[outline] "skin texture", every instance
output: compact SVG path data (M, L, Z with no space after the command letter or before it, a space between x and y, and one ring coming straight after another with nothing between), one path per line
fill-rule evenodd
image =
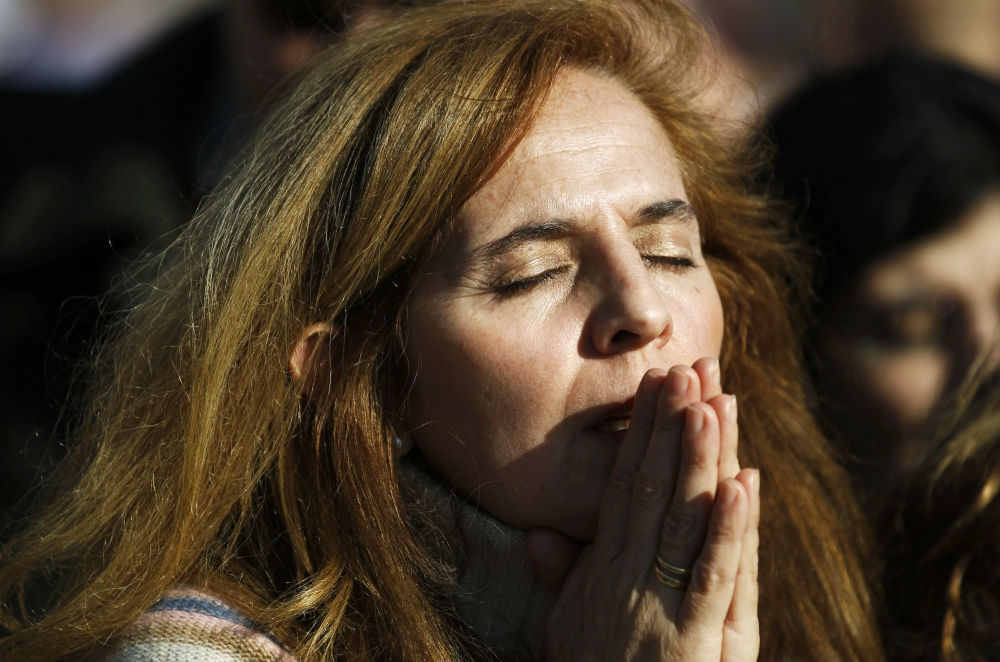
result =
M864 450L882 470L900 474L914 467L924 457L923 427L941 399L958 385L971 365L995 340L1000 323L1000 196L997 192L989 194L942 232L907 246L873 263L862 275L858 283L822 345L827 364L849 409L856 409L869 422L865 428L880 429L881 434L867 435L885 446ZM996 351L985 357L989 365L997 365ZM895 439L895 443L885 444L885 439Z
M502 520L521 528L544 526L582 540L594 539L600 505L624 433L594 432L593 427L610 416L626 414L643 375L650 369L693 364L699 357L718 357L722 336L722 309L712 276L701 253L699 229L667 134L643 105L619 84L589 73L567 71L556 85L527 136L491 181L463 206L453 235L419 284L410 306L407 355L416 376L407 428L425 457L462 492ZM524 226L549 223L548 228L516 247L484 257L484 248Z
M758 471L751 469L740 470L736 453L738 435L735 398L721 393L716 361L702 358L690 368L678 365L665 374L656 368L645 375L637 393L634 419L622 444L602 505L596 540L582 550L569 572L550 617L546 644L548 660L630 660L741 661L757 659L760 641L757 614L758 529L760 510ZM552 582L560 557L565 561L567 537L536 528L529 533L529 556L542 576ZM689 585L683 589L665 586L649 568L662 560L674 566L692 569Z
M735 397L722 393L717 359L703 358L688 366L648 370L635 393L632 423L625 433L601 505L595 542L584 546L560 532L536 526L528 532L527 553L536 572L559 594L548 620L545 658L555 661L651 660L749 662L757 659L759 648L758 594L760 477L756 469L740 469L737 457L738 433ZM331 369L328 341L339 330L321 322L305 328L290 352L289 367L294 379L312 396L311 374ZM689 584L682 588L668 586L657 579L652 567L661 561L690 570Z
M545 658L555 661L662 660L750 662L759 652L757 567L758 563L759 473L739 466L736 398L722 392L718 357L723 327L720 299L701 253L697 220L689 206L669 138L644 107L620 85L589 73L570 70L562 73L530 132L499 171L461 210L457 231L428 269L410 302L407 353L415 374L408 436L446 479L502 520L529 530L527 552L536 571L559 595L548 621ZM311 393L309 358L319 373L332 369L323 337L336 336L337 329L319 323L306 328L290 353L291 375ZM690 571L687 587L667 586L652 572L656 559ZM605 424L629 415L629 428L612 431Z

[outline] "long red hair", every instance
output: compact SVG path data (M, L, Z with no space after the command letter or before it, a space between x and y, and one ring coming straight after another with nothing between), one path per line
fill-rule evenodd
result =
M574 66L603 72L628 86L663 123L680 158L686 189L703 225L704 248L722 297L727 324L722 359L725 384L741 401L742 461L764 474L761 568L763 659L880 660L882 655L869 597L868 542L847 482L809 413L790 304L806 280L782 217L766 198L748 193L745 183L755 162L719 136L700 110L707 38L688 11L667 0L634 0L624 5L596 0L469 0L417 8L332 48L273 114L223 183L167 253L148 266L156 278L134 290L132 304L94 354L93 383L53 500L4 552L0 574L3 625L12 633L0 641L0 656L11 661L80 657L123 631L168 588L179 583L200 585L225 595L303 659L459 659L464 653L436 589L447 578L415 538L396 481L390 431L405 409L404 304L428 257L461 205L482 186L524 132L561 67ZM285 374L289 349L302 327L319 320L337 321L344 328L333 348L339 359L323 406L310 406Z

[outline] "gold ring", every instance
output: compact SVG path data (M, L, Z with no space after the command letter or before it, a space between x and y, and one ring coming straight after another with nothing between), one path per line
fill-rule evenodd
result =
M670 564L663 560L661 556L657 553L656 558L656 565L666 573L670 573L679 577L690 577L692 573L692 570L678 567Z
M682 590L686 590L689 584L689 580L670 576L663 573L659 567L654 565L654 574L658 581L670 588Z

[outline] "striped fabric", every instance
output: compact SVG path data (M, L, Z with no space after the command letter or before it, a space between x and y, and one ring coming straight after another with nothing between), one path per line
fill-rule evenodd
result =
M294 658L274 640L256 629L250 621L217 598L205 593L189 589L167 591L150 609L127 630L104 659L109 662L296 662Z
M449 539L462 543L449 546L442 561L455 568L455 582L449 597L456 614L498 659L539 659L543 656L545 624L556 595L540 580L528 562L525 533L506 525L455 494L414 463L400 462L401 485L416 509L432 517L430 521ZM214 595L186 588L168 591L114 643L114 648L102 659L106 662L296 662L290 653L241 614Z

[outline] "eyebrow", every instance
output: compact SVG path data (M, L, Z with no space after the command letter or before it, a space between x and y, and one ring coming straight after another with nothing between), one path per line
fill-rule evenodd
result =
M466 263L488 263L525 244L540 241L551 241L567 235L571 232L574 223L567 219L550 219L545 221L523 225L517 228L500 238L477 248L470 255Z
M674 199L669 201L654 203L643 208L637 215L637 223L641 224L672 220L683 222L697 223L697 215L693 207L688 203L679 199Z
M568 235L577 223L567 219L549 219L544 221L522 225L500 238L479 247L472 251L465 262L468 265L485 264L496 260L505 254L525 244L540 241L551 241ZM651 203L643 208L635 215L635 225L641 225L664 222L677 222L697 224L697 214L690 204L680 199Z

